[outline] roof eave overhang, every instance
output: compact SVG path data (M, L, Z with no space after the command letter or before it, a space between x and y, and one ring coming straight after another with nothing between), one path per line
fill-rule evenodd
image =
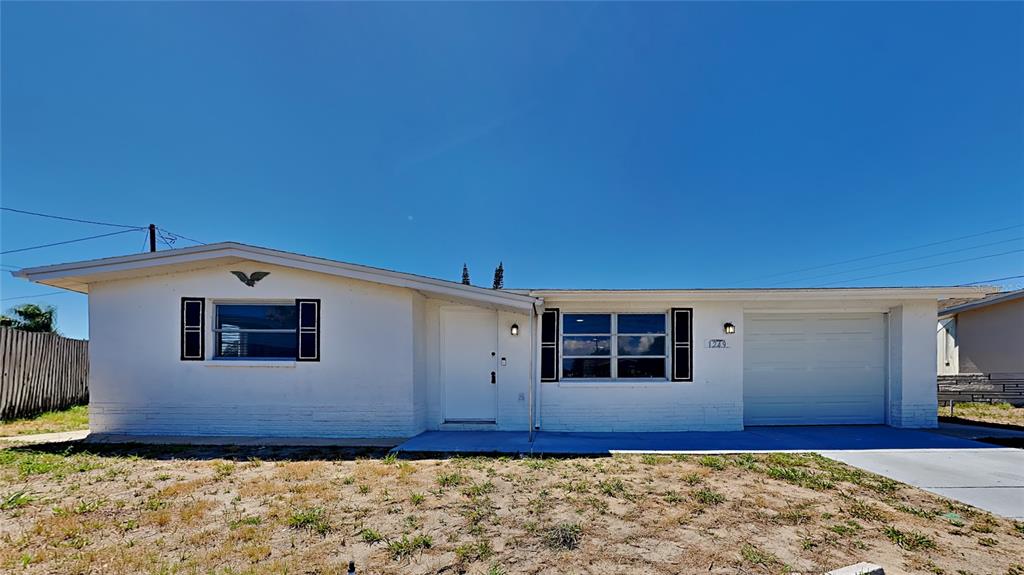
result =
M983 297L987 288L963 287L896 287L892 288L818 288L796 289L717 289L691 290L654 290L648 291L636 290L531 290L531 295L543 298L547 301L604 302L629 301L641 302L646 301L823 301L842 299L855 299L864 301L919 300L935 301L952 297L962 298Z
M88 294L90 284L108 280L190 270L243 260L254 261L397 287L408 288L424 294L484 303L507 308L529 310L542 301L533 296L458 284L452 282L403 273L234 243L226 243L198 247L25 269L14 272L14 276L38 283Z
M948 318L963 312L969 311L982 308L992 305L1010 302L1024 297L1024 290L1019 290L991 297L978 301L970 302L942 310L938 313L940 318Z

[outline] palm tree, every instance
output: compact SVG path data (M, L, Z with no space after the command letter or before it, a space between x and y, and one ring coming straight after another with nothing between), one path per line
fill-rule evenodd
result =
M0 326L31 332L37 332L56 333L55 320L55 308L51 306L41 307L35 304L25 304L12 308L9 312L13 317L5 315L0 316Z

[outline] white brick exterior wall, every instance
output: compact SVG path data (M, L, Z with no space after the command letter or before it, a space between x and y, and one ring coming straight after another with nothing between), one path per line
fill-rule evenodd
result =
M571 381L543 383L540 387L540 421L542 429L550 431L730 431L743 429L742 392L743 308L741 303L705 302L655 302L651 303L599 302L584 305L550 299L545 304L564 313L600 311L665 313L672 307L693 307L693 382L659 382L647 384L633 384L618 382L596 382L587 384ZM727 339L728 349L708 349L707 339ZM725 336L722 327L728 321L737 326L737 333Z
M90 284L90 424L93 432L146 435L163 434L366 438L407 437L428 429L444 429L440 356L440 310L467 303L430 298L412 290L272 265L240 262L169 274ZM935 427L936 421L935 346L936 307L934 302L859 302L847 300L773 303L760 293L748 301L648 301L582 302L547 298L546 305L562 312L665 312L673 306L694 308L693 381L641 383L560 381L538 385L537 424L547 431L727 431L743 429L743 352L744 314L768 309L829 311L872 310L888 312L889 362L887 388L887 423L901 427ZM321 362L229 362L212 360L215 343L210 331L216 301L291 301L297 298L321 298ZM497 367L497 423L487 429L526 431L529 419L532 317L528 314L496 310L498 356L507 358L507 365ZM180 361L180 297L207 297L207 361ZM254 287L247 287L230 274L231 270L272 272ZM726 339L727 349L709 349L708 339ZM736 326L736 334L725 335L721 326L728 321ZM512 323L520 325L520 336L510 336Z
M896 427L919 428L937 428L937 385L936 364L937 344L935 336L937 317L937 302L914 302L902 304L889 309L889 322L890 354L889 361L889 405L888 424Z
M95 432L141 434L248 435L320 437L407 437L424 429L416 416L413 385L415 366L413 291L273 266L244 262L188 272L90 285L90 427ZM298 297L321 298L321 362L286 363L212 361L214 341L210 335L215 301L288 301ZM180 297L207 297L207 362L180 361ZM236 269L249 273L259 270L272 273L251 289L228 272Z

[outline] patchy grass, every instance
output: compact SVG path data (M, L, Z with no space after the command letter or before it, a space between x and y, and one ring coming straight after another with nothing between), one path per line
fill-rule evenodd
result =
M387 547L392 559L399 560L409 556L418 551L425 549L429 549L434 542L430 536L421 534L410 538L404 534L400 539L389 541Z
M0 437L19 435L63 432L88 429L88 406L76 406L66 410L47 412L31 418L8 420L0 422Z
M1015 407L1008 403L954 403L953 418L978 422L1018 426L1024 428L1024 407ZM938 407L938 416L943 417L949 417L949 404Z
M295 510L288 519L288 526L297 529L305 529L316 533L322 536L327 535L331 530L331 526L325 510L320 507L310 507L308 508Z
M0 497L0 510L9 510L28 505L34 498L24 490L19 490L7 494Z
M904 549L912 551L923 549L934 549L936 546L934 541L928 536L921 533L910 531L903 531L892 526L887 526L883 531L887 538L895 544Z
M580 540L582 536L582 527L578 524L563 523L549 528L545 534L545 541L549 547L553 549L568 550L576 549L579 545Z
M351 558L361 573L454 573L591 572L712 573L820 573L867 558L905 572L1015 573L1024 553L1024 523L1015 523L819 456L807 454L767 454L518 459L505 457L397 458L380 451L350 449L65 445L0 448L0 571L31 575L54 573L98 574L171 573L344 573Z

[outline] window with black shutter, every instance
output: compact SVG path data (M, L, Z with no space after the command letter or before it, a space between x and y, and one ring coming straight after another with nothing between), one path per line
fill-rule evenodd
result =
M673 308L671 312L672 320L672 381L692 381L692 308Z
M543 312L542 318L541 351L541 381L549 382L558 380L558 357L559 335L559 309L548 309Z
M181 300L181 341L180 360L185 361L200 361L205 359L205 340L204 336L205 322L205 300L201 298L183 298Z
M320 299L297 299L296 304L298 309L297 340L297 361L320 361Z

